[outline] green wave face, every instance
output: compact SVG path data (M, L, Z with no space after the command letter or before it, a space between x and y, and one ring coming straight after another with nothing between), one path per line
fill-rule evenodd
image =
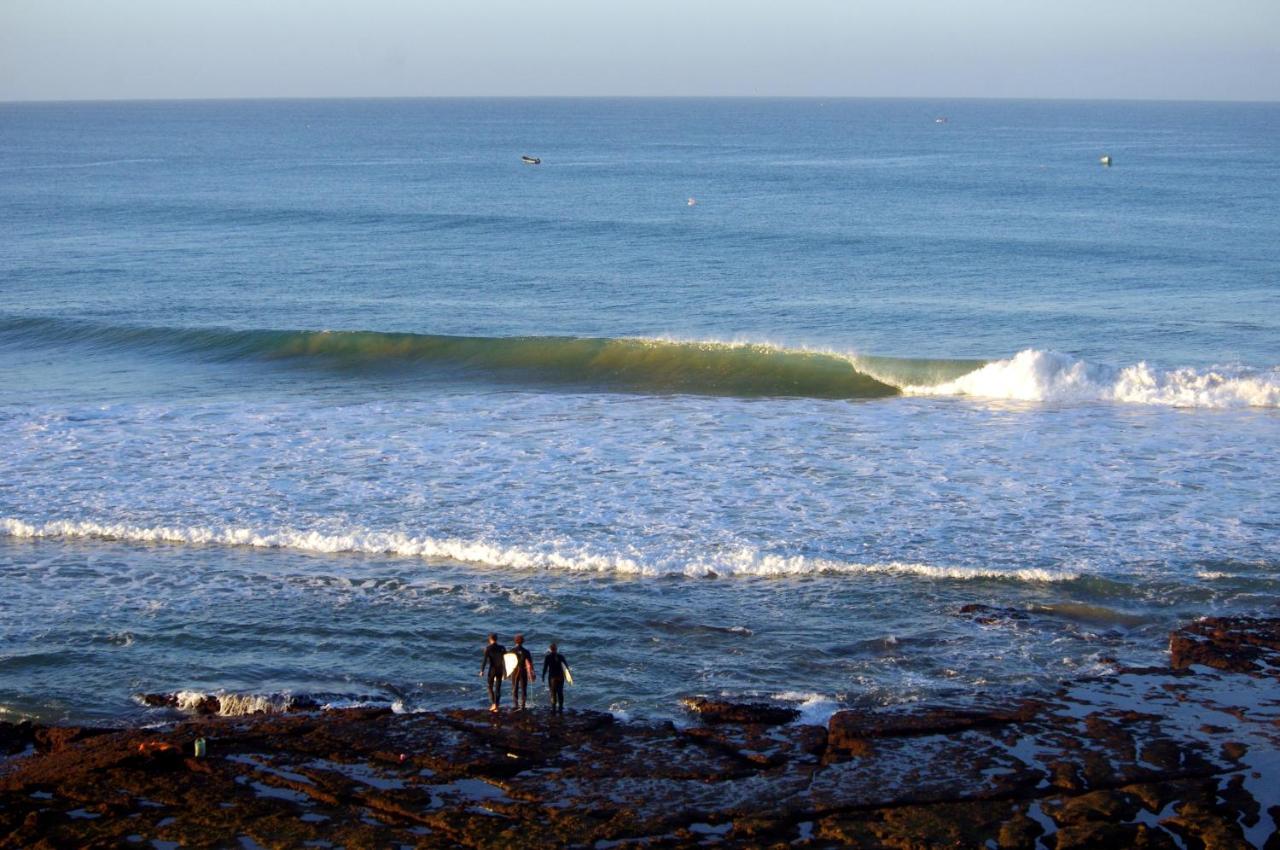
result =
M896 388L934 386L950 382L986 365L989 361L974 359L946 359L898 358L858 355L851 360L857 368L878 380Z
M355 332L303 332L280 335L261 353L272 358L318 358L347 369L383 364L435 364L506 377L523 376L545 382L649 393L682 393L750 397L781 396L824 398L870 398L894 395L899 390L857 369L850 360L834 355L779 349L768 346L601 338L539 337L486 338Z
M443 374L640 393L678 393L745 397L876 398L899 394L898 387L839 355L758 345L614 338L547 337L472 337L353 331L234 330L104 326L51 319L0 320L0 340L100 346L138 350L161 355L186 354L214 360L289 361L291 365L349 372L398 370L426 378Z

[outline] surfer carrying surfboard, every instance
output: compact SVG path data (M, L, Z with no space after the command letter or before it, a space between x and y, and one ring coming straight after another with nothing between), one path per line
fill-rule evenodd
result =
M524 638L522 634L517 634L514 639L515 646L510 654L515 656L515 665L510 674L512 684L513 710L521 711L526 708L528 693L528 685L530 678L536 679L531 655L527 649L523 646Z
M502 681L506 674L504 659L506 652L505 647L498 643L496 633L490 633L488 637L488 644L485 650L479 675L484 676L488 673L487 684L489 697L491 702L490 712L498 712L502 689Z
M564 687L568 670L567 660L558 652L557 644L551 643L545 656L542 671L542 675L548 686L551 700L551 708L553 712L563 713L564 707Z

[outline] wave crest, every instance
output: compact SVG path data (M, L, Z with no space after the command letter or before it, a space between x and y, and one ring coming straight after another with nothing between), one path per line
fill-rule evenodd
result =
M813 575L896 575L938 580L1002 580L1047 582L1070 581L1079 578L1079 573L1038 568L1006 569L982 567L934 565L908 562L854 563L817 558L768 554L748 547L704 557L648 557L595 553L584 547L560 543L513 547L488 542L364 530L335 534L285 529L266 531L243 528L136 526L122 523L58 520L35 524L14 518L0 518L0 536L22 539L89 539L155 543L228 546L293 550L330 554L392 555L522 570L555 570L655 577L681 575L691 577L738 576L771 577Z
M75 345L197 356L217 361L287 361L294 365L354 373L395 370L425 379L460 376L630 392L675 393L745 397L874 398L899 394L898 388L861 370L854 359L838 354L762 344L632 338L534 336L512 337L477 337L365 331L249 330L118 326L48 318L0 319L0 342Z
M1008 359L995 361L953 380L930 386L913 385L902 388L905 393L915 395L951 395L1026 401L1102 401L1195 408L1280 407L1280 369L1261 370L1242 367L1158 369L1144 362L1120 368L1088 362L1060 352L1026 349Z

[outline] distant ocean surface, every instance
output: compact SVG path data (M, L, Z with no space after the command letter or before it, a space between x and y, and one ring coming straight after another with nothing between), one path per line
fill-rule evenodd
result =
M303 693L329 704L389 703L401 710L486 704L477 672L485 632L526 633L536 658L556 640L576 673L567 703L635 716L677 716L682 694L783 699L817 719L836 708L1017 694L1124 665L1160 662L1171 626L1206 613L1277 613L1280 556L1280 104L817 100L373 100L0 105L0 717L87 721L162 719L136 699L143 692L237 693L251 706ZM1003 610L975 620L971 603Z

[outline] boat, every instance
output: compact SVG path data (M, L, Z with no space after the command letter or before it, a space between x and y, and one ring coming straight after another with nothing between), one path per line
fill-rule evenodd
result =
M541 158L525 155L521 156L522 162L528 165L537 165L541 164Z
M1112 165L1112 157L1109 155L1102 155L1098 161L1104 166L1109 167Z

